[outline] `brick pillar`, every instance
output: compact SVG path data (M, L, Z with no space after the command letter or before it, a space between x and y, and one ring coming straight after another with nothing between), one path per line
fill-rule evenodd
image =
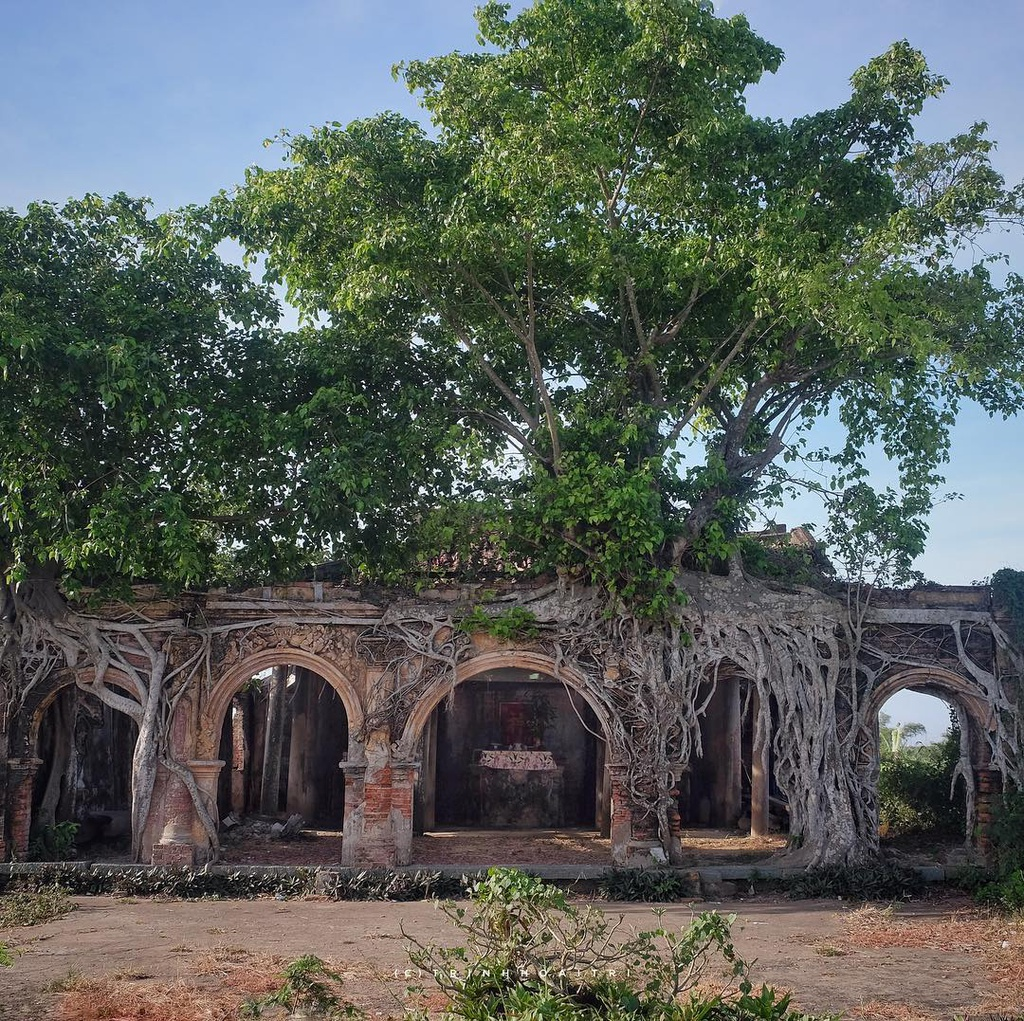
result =
M153 865L194 865L196 858L196 849L193 840L193 827L196 821L191 795L177 775L160 765L158 769L149 816L145 826L148 835L159 832L159 838L152 842L151 859ZM171 724L171 751L180 761L185 758L183 753L186 746L188 723L185 712L180 707Z
M221 770L225 764L225 760L191 760L186 763L195 778L196 783L203 795L204 805L211 816L215 826L219 824L219 813L217 799L219 778ZM191 805L193 821L191 837L196 850L196 858L206 862L211 856L211 846L208 835L192 805Z
M362 860L363 850L363 813L366 764L347 761L341 761L338 766L343 770L345 779L342 864L348 866L359 864Z
M992 852L991 829L994 807L1001 793L1001 777L998 772L986 767L976 767L975 772L976 796L976 826L977 838L976 845L978 853L983 861L989 861Z
M8 787L7 796L9 824L11 837L11 854L20 857L25 856L28 851L32 818L33 785L36 774L43 761L39 757L8 759Z
M412 863L412 846L415 784L420 766L420 762L397 762L392 764L391 771L392 786L390 815L395 851L395 864L404 865Z
M159 770L163 773L162 802L164 825L159 840L152 846L152 865L189 866L195 864L195 848L193 842L193 832L194 814L191 796L184 783L175 775L161 766Z
M624 782L628 767L612 764L606 764L606 771L609 781L611 806L610 811L610 832L612 861L617 864L625 864L632 836L632 811L626 794Z
M375 865L396 865L394 835L391 818L392 798L392 770L390 765L383 765L372 769L368 767L364 779L361 847L358 852L360 864Z

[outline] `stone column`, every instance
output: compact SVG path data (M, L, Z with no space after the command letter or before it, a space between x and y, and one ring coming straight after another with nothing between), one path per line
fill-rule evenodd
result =
M182 779L162 765L158 765L149 815L144 826L143 855L151 845L151 860L153 865L187 866L194 865L196 857L193 830L195 815L191 796ZM185 760L188 743L188 721L185 707L180 707L171 723L171 753L178 762ZM154 840L155 833L160 836Z
M391 805L390 818L393 837L395 864L406 865L412 863L413 818L415 785L420 766L420 762L395 762L391 768Z
M723 686L723 722L725 726L725 744L722 757L723 767L723 784L721 810L721 821L726 827L734 828L741 814L743 773L742 766L742 700L740 696L740 683L733 677L720 682Z
M625 791L625 778L627 774L627 767L615 764L606 764L606 772L608 777L610 792L610 825L609 829L612 861L616 864L625 864L633 834L633 825L632 812Z
M317 734L316 719L316 686L319 681L305 669L297 668L292 700L291 729L286 807L289 813L297 812L308 822L318 815L318 793L314 766L316 755Z
M230 807L232 812L241 815L245 813L246 804L245 797L245 773L247 753L246 740L246 716L248 712L249 702L236 697L227 710L231 715L231 784Z
M760 698L755 688L752 700L752 728L753 736L751 770L751 818L750 836L755 837L766 836L769 830L769 783L770 779L769 756L771 737L767 727L762 731L759 725L760 707Z
M361 762L341 761L338 767L344 771L345 783L342 858L342 865L351 866L361 863L363 855L363 813L366 764Z
M190 793L179 777L161 765L162 783L154 788L154 795L161 789L164 824L159 840L152 847L152 864L162 866L192 866L195 862L195 847L193 843L194 812Z
M7 795L8 815L11 839L10 851L21 858L28 852L32 819L33 784L37 772L42 763L42 759L32 757L8 759L8 786Z
M288 666L274 667L268 694L268 703L260 803L260 812L265 815L276 815L279 811L281 762L286 713Z
M218 783L221 770L225 764L224 760L191 760L186 763L193 775L203 797L204 804L213 821L215 826L219 825L219 814L217 802ZM192 841L196 849L196 858L204 861L210 859L211 851L209 837L193 807Z

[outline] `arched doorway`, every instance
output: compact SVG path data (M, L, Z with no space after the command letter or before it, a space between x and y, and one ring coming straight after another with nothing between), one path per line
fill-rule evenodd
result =
M722 662L712 677L705 681L698 695L700 741L680 782L679 809L683 826L735 830L746 805L750 803L749 765L751 757L749 743L744 741L745 727L748 732L751 712L751 685L732 663Z
M76 852L87 847L91 856L104 860L118 859L128 852L131 837L132 759L139 730L133 719L72 684L60 687L39 715L34 735L35 756L41 762L33 786L30 857L43 860L70 857L72 835ZM63 827L65 823L74 823L74 829Z
M974 837L978 773L987 771L990 753L985 734L993 722L987 701L967 679L940 668L914 668L886 678L871 694L866 710L872 748L868 750L870 774L876 785L880 841L903 850L928 850L931 855L943 858ZM917 699L905 698L911 692Z
M323 864L340 861L345 812L345 777L338 764L349 757L351 725L350 705L359 706L349 685L333 669L310 656L288 656L292 662L282 662L282 656L263 654L240 665L219 686L208 715L211 730L218 734L215 757L224 763L218 779L218 812L225 831L222 840L225 861L241 864L271 860L285 864ZM279 842L281 825L295 815L302 818L301 843Z
M524 654L498 653L481 656L462 668L457 685L429 693L414 712L402 742L420 764L414 807L414 859L420 863L513 864L606 861L610 858L610 782L606 765L612 764L600 708L580 686L556 675L551 662Z

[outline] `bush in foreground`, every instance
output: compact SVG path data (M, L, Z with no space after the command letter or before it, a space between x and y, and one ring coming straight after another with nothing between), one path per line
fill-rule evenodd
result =
M493 869L472 888L469 908L449 902L441 906L463 937L463 945L452 948L424 945L408 934L412 963L431 975L450 1002L444 1017L483 1021L493 1018L589 1021L645 1018L654 1021L715 1021L755 1019L794 1021L806 1017L789 1007L789 998L764 985L755 992L748 976L748 965L737 955L729 934L732 919L707 911L679 931L659 924L651 930L634 934L593 907L581 908L569 903L564 892L516 869Z

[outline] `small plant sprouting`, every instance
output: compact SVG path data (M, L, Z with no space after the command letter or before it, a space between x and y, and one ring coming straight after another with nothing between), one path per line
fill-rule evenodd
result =
M261 1018L265 1008L279 1006L287 1010L294 1016L308 1016L335 1019L365 1017L364 1013L353 1005L343 1002L337 992L342 982L341 976L330 968L319 958L313 955L305 955L288 964L282 972L282 983L276 991L263 997L246 1000L242 1007L242 1016L246 1018Z
M479 606L475 606L471 612L462 618L456 625L457 630L467 634L483 633L502 640L529 639L536 638L539 634L536 615L532 611L520 606L513 606L497 614L489 614Z

